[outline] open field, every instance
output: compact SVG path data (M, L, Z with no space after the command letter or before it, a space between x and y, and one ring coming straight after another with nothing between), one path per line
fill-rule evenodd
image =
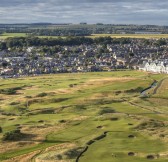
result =
M87 73L65 74L47 75L23 78L1 80L0 85L0 126L3 130L0 134L0 161L11 161L15 162L20 161L52 161L71 162L75 161L84 162L119 162L123 161L138 162L146 162L150 161L163 162L168 162L168 110L167 106L168 104L167 75L161 74L152 74L135 71L119 71L117 72L107 72ZM147 91L145 96L141 96L141 91L152 84L155 80L159 81L157 86Z
M86 37L93 38L101 37L105 37L109 36L113 38L141 38L150 39L154 38L152 39L168 38L168 34L94 34L90 36L86 36ZM9 38L10 37L25 37L27 36L26 33L5 33L1 35L0 36L0 40ZM58 36L37 36L40 38L58 38ZM61 38L65 38L67 37L63 37Z
M0 39L6 39L10 37L26 37L26 33L4 33L0 35Z
M28 35L25 33L5 33L1 35L0 36L0 40L3 40L8 38L17 37L25 37ZM40 38L58 38L58 36L37 36ZM64 38L66 37L61 37Z
M152 39L153 37L153 39L168 38L168 34L92 34L94 35L88 37L92 38L101 37L105 37L109 36L113 38L139 38Z

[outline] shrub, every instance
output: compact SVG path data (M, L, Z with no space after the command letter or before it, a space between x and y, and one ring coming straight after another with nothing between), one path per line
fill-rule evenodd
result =
M16 141L21 139L22 137L23 139L24 134L19 131L21 130L17 129L9 132L6 132L3 136L2 140L5 141Z
M154 159L155 158L154 155L147 155L147 157L145 158L150 159Z
M69 85L70 89L71 88L75 86L72 84Z
M139 93L143 91L143 87L136 87L138 88L126 90L125 92L128 93Z
M66 123L66 120L59 120L59 123Z
M25 98L32 98L32 96L25 96Z
M99 115L101 115L109 113L115 113L115 110L107 108L104 109L99 111Z
M7 89L3 90L0 90L0 94L2 94L11 95L16 94L16 90L12 89Z
M18 102L11 102L10 105L17 105L21 103Z
M116 121L120 119L116 117L115 117L110 118L111 121Z
M44 120L39 120L38 123L44 123Z
M56 160L62 160L62 155L58 154L57 156L56 154Z
M2 133L2 127L0 127L0 133Z
M39 94L35 97L43 97L47 96L47 93L43 92Z
M156 128L160 127L158 128L163 127L166 125L164 123L160 121L155 120L153 121L145 121L141 123L136 127L134 128L139 129L145 129L154 128L152 129Z
M22 87L17 87L13 88L5 89L0 89L0 94L12 95L17 93L16 92L16 91L22 89Z

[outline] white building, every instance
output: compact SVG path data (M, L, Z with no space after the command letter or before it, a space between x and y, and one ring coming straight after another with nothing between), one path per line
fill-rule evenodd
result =
M141 65L139 66L139 70L151 72L158 73L164 73L168 74L168 61L166 60L162 61L157 61L149 62L145 62Z

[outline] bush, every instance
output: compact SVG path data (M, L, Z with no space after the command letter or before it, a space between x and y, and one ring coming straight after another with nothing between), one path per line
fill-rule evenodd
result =
M150 159L155 159L154 155L147 155L147 157L145 158Z
M16 90L12 89L7 89L3 90L0 90L0 94L2 94L11 95L16 94Z
M109 113L115 113L115 110L107 108L104 109L99 111L99 115L101 115Z
M11 102L10 105L17 105L21 103L18 102Z
M139 93L143 91L144 89L141 87L136 87L138 88L126 90L125 92L128 93Z
M115 117L110 118L111 121L116 121L120 119L116 117Z
M0 133L2 133L2 127L0 127Z
M66 123L66 120L59 120L59 123Z
M163 127L166 125L164 123L160 121L155 120L153 121L145 121L141 123L136 127L134 128L139 129L145 129L154 128L152 129L157 128Z
M43 92L39 94L35 97L43 97L47 96L47 93Z
M2 94L11 95L16 94L17 89L18 90L21 90L23 88L21 87L17 87L13 88L5 89L0 89L0 94Z
M19 131L21 130L17 129L9 132L7 132L3 135L3 139L1 140L6 141L16 141L21 139L22 137L23 139L24 134Z
M32 98L32 96L25 96L25 98Z
M56 160L62 160L62 155L58 154L57 156L56 154Z

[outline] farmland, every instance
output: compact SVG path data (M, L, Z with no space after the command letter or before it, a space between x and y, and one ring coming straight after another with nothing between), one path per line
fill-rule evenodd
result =
M5 40L3 39L11 38L16 37L14 38L19 37L25 37L29 36L25 33L4 33L0 35L0 40ZM58 38L58 36L37 36L40 38Z
M91 38L104 37L108 37L109 36L113 38L138 38L153 39L168 38L168 34L92 34L91 36L87 36Z
M167 104L168 105L167 75L161 74L152 74L135 71L120 71L116 72L105 72L83 73L67 74L45 75L24 78L10 79L3 79L0 83L0 126L2 130L0 134L0 161L34 161L76 161L77 158L80 162L97 162L101 161L108 162L119 162L123 161L138 162L145 162L149 161L166 162L168 159L168 128L167 130L168 122L167 116L168 112ZM140 93L150 85L157 80L157 85L151 89L147 90L144 95Z
M0 39L6 39L10 37L26 37L26 33L4 33L0 35Z
M168 34L93 34L90 36L84 36L90 38L91 38L95 39L93 38L105 37L120 38L137 38L142 39L140 38L149 39L155 39L166 38L166 39L168 38ZM0 40L1 40L13 37L27 37L27 34L25 33L4 33L0 35ZM59 36L38 36L36 37L43 38L59 38ZM61 36L61 38L66 38L66 36Z

